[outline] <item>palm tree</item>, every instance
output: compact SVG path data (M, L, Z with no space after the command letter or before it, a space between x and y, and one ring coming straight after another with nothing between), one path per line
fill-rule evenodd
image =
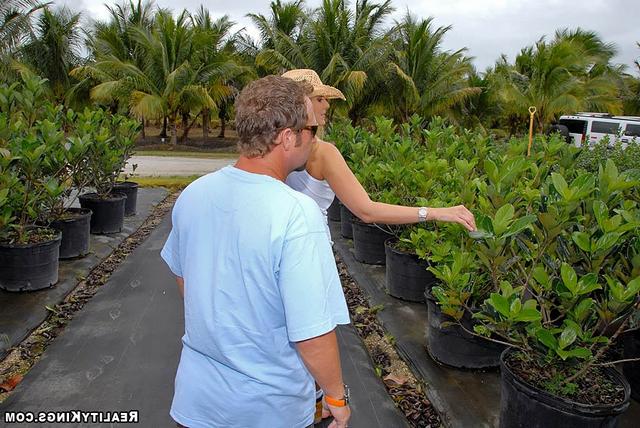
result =
M479 128L485 131L490 128L494 128L497 121L503 114L503 109L497 95L495 80L495 72L492 67L488 67L485 71L481 73L477 72L474 67L469 73L467 86L475 88L479 88L481 91L466 98L463 104L457 106L455 115L460 117L460 122L467 128Z
M93 58L115 57L124 62L134 62L140 69L143 65L143 52L132 37L133 28L142 28L150 31L153 25L156 10L155 3L151 0L139 0L135 3L131 0L127 3L123 3L113 6L106 6L110 16L107 22L97 21L93 23L93 28L87 33L88 37L87 44ZM71 89L70 93L71 97L77 92L82 92L100 83L87 76ZM114 99L112 109L119 110L119 104L127 105L127 99L123 104ZM141 117L142 138L145 139L145 118ZM161 136L166 137L167 121L163 119L163 128Z
M231 30L235 23L226 15L216 20L212 19L208 10L202 6L192 18L192 23L194 30L194 50L193 63L207 71L202 74L202 83L217 107L221 128L219 137L224 138L226 122L229 118L229 109L241 87L254 77L252 67L242 65L242 59L237 54L236 44L239 37L238 33L231 34ZM201 110L203 123L203 138L206 143L208 138L211 108L205 107ZM186 126L182 139L186 139L190 126ZM197 115L193 120L192 124L196 121Z
M350 10L348 0L323 0L322 5L314 11L311 18L305 24L298 40L280 31L273 31L273 47L262 50L256 57L256 67L263 67L273 73L281 73L288 69L301 68L309 68L315 70L324 82L341 89L347 99L347 106L351 118L355 123L360 119L366 110L361 104L363 100L371 101L368 97L376 92L376 87L365 89L366 81L375 82L380 81L373 76L384 71L383 65L387 58L386 33L383 29L384 20L393 10L390 0L380 4L373 4L366 0L357 0L355 11Z
M36 0L4 0L0 5L0 59L4 59L5 56L13 52L27 34L31 33L32 25L31 19L33 14L53 2L40 2Z
M91 90L91 98L97 101L108 102L118 99L127 101L132 114L139 118L168 118L171 129L171 144L177 144L177 123L181 112L198 110L204 107L213 108L215 104L205 87L201 83L209 70L204 66L194 66L191 62L193 55L193 30L190 24L190 17L185 9L176 19L167 11L159 11L156 15L154 24L151 30L136 26L131 28L131 37L141 50L141 64L137 65L129 61L124 61L112 55L98 58L96 63L74 69L73 75L96 78L100 83Z
M89 45L94 57L111 55L123 61L131 61L141 66L141 52L131 35L131 29L135 27L149 29L153 26L154 16L156 9L153 1L147 0L138 0L136 4L131 0L126 4L120 4L113 6L106 6L110 16L109 22L95 22Z
M393 40L394 46L390 66L392 75L396 77L391 84L391 98L394 109L393 116L400 122L406 122L412 114L420 114L426 119L436 115L453 117L454 107L461 104L470 97L482 93L480 88L469 85L468 77L473 69L469 58L464 55L466 48L451 52L443 51L441 47L443 37L452 28L449 26L432 29L433 17L418 21L408 12L403 21L397 25L396 35Z
M618 94L618 80L611 78L618 72L615 67L609 66L609 61L615 52L612 47L601 42L595 34L578 30L572 33L565 31L558 32L551 43L542 38L534 45L522 49L512 66L504 63L497 66L500 71L497 75L500 88L500 95L509 116L525 122L528 115L527 110L529 106L535 106L537 111L537 125L539 130L562 114L588 109L596 111L621 112L621 104Z
M638 76L633 76L628 73L625 77L625 83L623 95L624 110L625 114L632 115L640 115L640 60L636 59L634 62ZM638 48L640 48L640 43L637 43Z
M46 6L38 18L35 28L29 39L20 49L18 56L21 60L33 68L37 74L48 79L55 99L59 102L64 102L67 91L72 83L68 72L81 63L82 59L80 51L83 39L79 23L81 13L73 13L67 8L63 7L52 11Z
M261 14L254 14L250 13L246 15L256 26L260 32L261 47L265 49L274 49L276 44L276 39L281 35L289 37L297 41L302 34L302 30L307 19L307 15L303 7L304 0L299 0L283 3L279 0L270 2L271 16L267 17Z

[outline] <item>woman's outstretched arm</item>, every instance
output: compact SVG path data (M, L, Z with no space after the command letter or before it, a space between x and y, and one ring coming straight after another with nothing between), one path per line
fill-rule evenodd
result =
M319 141L317 154L319 158L323 177L328 183L342 203L355 215L366 223L407 224L419 222L418 207L412 207L388 204L372 201L349 167L338 149L330 143ZM434 208L428 207L427 221L438 221L459 223L470 231L476 230L474 215L462 205L452 207L442 208Z

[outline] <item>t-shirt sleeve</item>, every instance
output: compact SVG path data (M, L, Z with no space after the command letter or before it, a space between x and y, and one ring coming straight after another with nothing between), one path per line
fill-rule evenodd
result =
M182 268L180 261L180 243L178 226L176 222L175 209L172 217L173 221L172 229L167 239L161 252L161 256L174 274L179 277L183 277Z
M331 331L339 324L348 324L350 320L333 255L326 233L320 220L317 230L291 239L285 242L281 258L278 283L284 307L288 335L290 342L296 342L316 337Z

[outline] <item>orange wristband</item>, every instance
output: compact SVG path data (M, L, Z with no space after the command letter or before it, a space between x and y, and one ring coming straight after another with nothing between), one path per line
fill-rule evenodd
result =
M344 407L348 405L349 403L350 396L349 389L347 385L344 385L345 390L344 395L344 397L340 399L333 398L329 396L326 393L324 396L325 402L329 405L336 407Z

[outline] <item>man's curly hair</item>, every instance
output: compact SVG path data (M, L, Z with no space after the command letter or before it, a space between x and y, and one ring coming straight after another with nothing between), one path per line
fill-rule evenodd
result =
M236 114L235 119L236 130L239 137L238 148L241 154L247 157L257 157L266 155L272 150L276 137L281 130L288 128L298 131L306 125L308 119L305 99L311 92L313 88L305 82L298 82L279 76L268 76L249 83L240 93L235 103Z

